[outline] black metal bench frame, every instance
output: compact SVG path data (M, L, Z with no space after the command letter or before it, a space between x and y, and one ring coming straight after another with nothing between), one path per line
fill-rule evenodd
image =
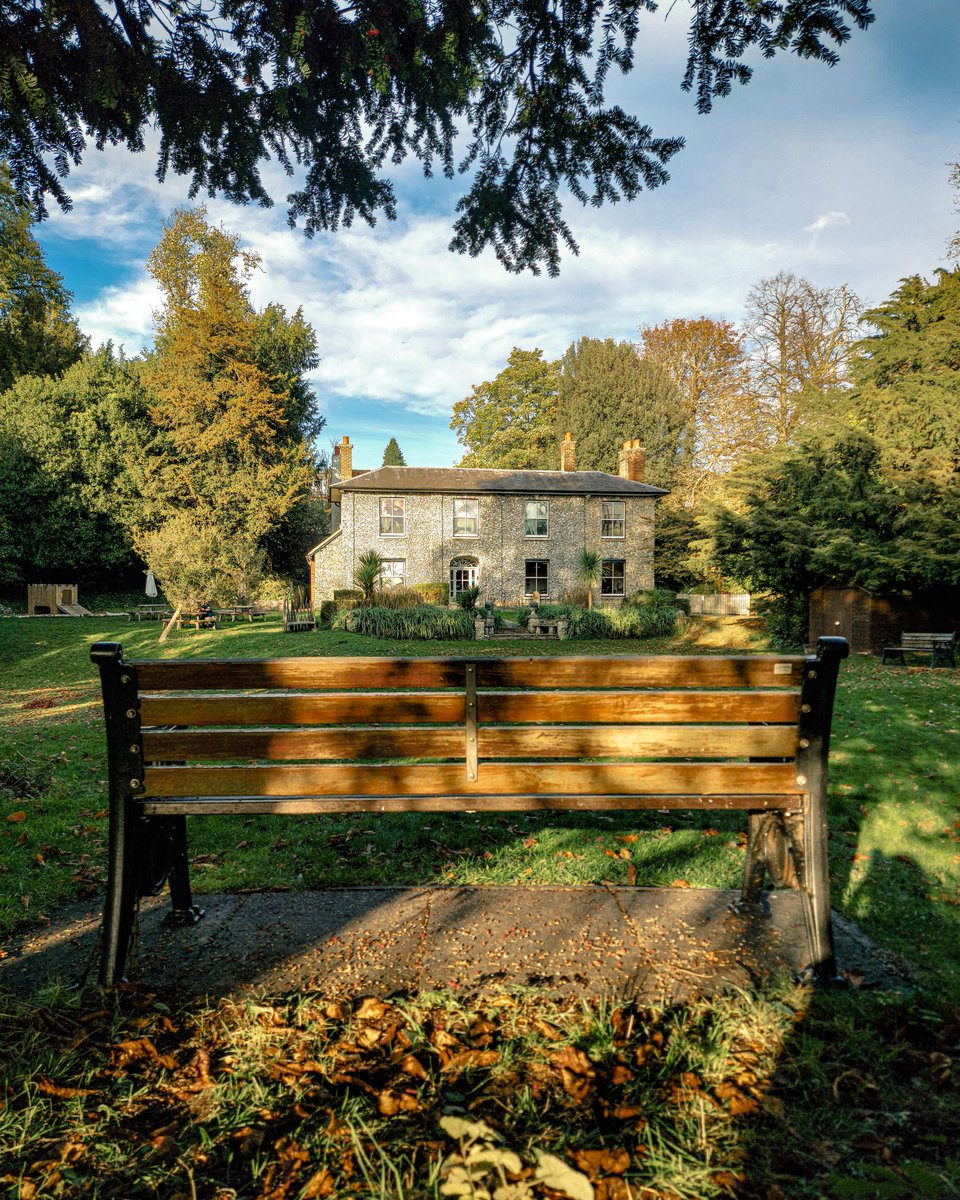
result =
M957 633L941 633L903 632L899 645L884 645L881 652L881 666L888 663L906 666L905 654L930 654L929 664L931 668L956 666L955 653Z

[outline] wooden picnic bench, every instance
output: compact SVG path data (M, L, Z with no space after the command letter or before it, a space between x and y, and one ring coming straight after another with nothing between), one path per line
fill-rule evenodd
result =
M957 633L903 632L898 645L883 645L881 653L881 665L888 663L898 663L906 666L905 654L920 654L929 655L929 666L934 667L952 667L956 665L955 656Z
M238 620L245 619L252 623L255 620L265 620L266 610L254 605L234 605L217 609L218 616L224 619L228 619L233 623Z
M211 610L204 612L194 610L180 610L177 615L176 622L177 630L188 626L198 629L216 629L217 615Z
M821 980L835 975L827 863L826 782L831 717L839 664L849 651L844 638L821 638L814 656L617 656L522 658L306 658L255 660L125 661L119 643L97 643L90 653L101 675L109 766L109 854L100 979L105 987L122 980L140 897L158 893L169 880L173 924L191 924L204 915L191 894L185 818L198 814L319 816L344 813L629 810L739 810L747 813L747 847L741 903L748 913L759 909L764 879L799 888L808 939L810 971Z
M144 605L139 605L134 609L129 611L128 615L130 620L168 620L172 613L166 605Z

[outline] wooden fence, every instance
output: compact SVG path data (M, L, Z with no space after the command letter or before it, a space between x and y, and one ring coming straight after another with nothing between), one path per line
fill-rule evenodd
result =
M749 615L751 610L751 594L720 593L711 595L691 594L682 594L690 603L690 611L692 615L740 616Z

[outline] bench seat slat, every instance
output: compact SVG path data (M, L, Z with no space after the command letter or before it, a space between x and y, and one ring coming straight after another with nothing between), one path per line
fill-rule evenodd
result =
M135 662L141 691L240 688L342 688L346 679L356 688L413 687L462 687L466 661L477 662L477 686L582 687L656 687L679 688L708 687L796 687L802 678L803 657L757 655L730 657L692 656L633 656L491 659L424 658L420 659L348 658L306 658L263 660L224 660L206 659Z
M800 694L786 691L716 692L698 690L653 692L619 691L585 693L571 690L540 693L516 691L482 691L478 692L479 722L577 722L634 724L647 723L749 723L791 724L797 721ZM144 695L141 700L141 719L144 726L183 725L190 726L229 725L242 726L386 724L406 724L414 720L434 724L457 723L464 718L463 694L421 692L402 695L380 692L334 692L324 695L309 693L222 695Z
M613 726L511 727L481 725L478 730L478 754L483 758L559 758L625 756L644 757L794 757L798 742L794 726L739 727L735 726ZM213 761L263 759L271 760L423 758L463 758L466 733L462 727L435 729L393 726L384 728L286 730L146 730L142 736L145 761Z
M602 811L733 810L797 810L799 797L774 794L704 796L696 794L656 794L629 797L593 793L580 795L459 795L413 796L408 795L309 797L190 797L148 800L143 805L143 813L152 816L207 815L230 814L262 815L305 814L330 815L357 812L413 812Z
M651 793L747 794L798 793L794 764L724 763L482 763L476 781L467 781L463 764L271 766L228 767L216 766L147 766L144 777L145 797L249 795L270 796L317 796L347 794L379 795L452 793L467 795L522 793L531 797L561 793L633 795Z

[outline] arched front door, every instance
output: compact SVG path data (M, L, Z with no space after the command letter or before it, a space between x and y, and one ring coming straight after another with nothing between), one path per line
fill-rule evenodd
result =
M473 556L462 556L452 560L450 567L450 596L452 600L464 589L477 586L479 582L479 561Z

